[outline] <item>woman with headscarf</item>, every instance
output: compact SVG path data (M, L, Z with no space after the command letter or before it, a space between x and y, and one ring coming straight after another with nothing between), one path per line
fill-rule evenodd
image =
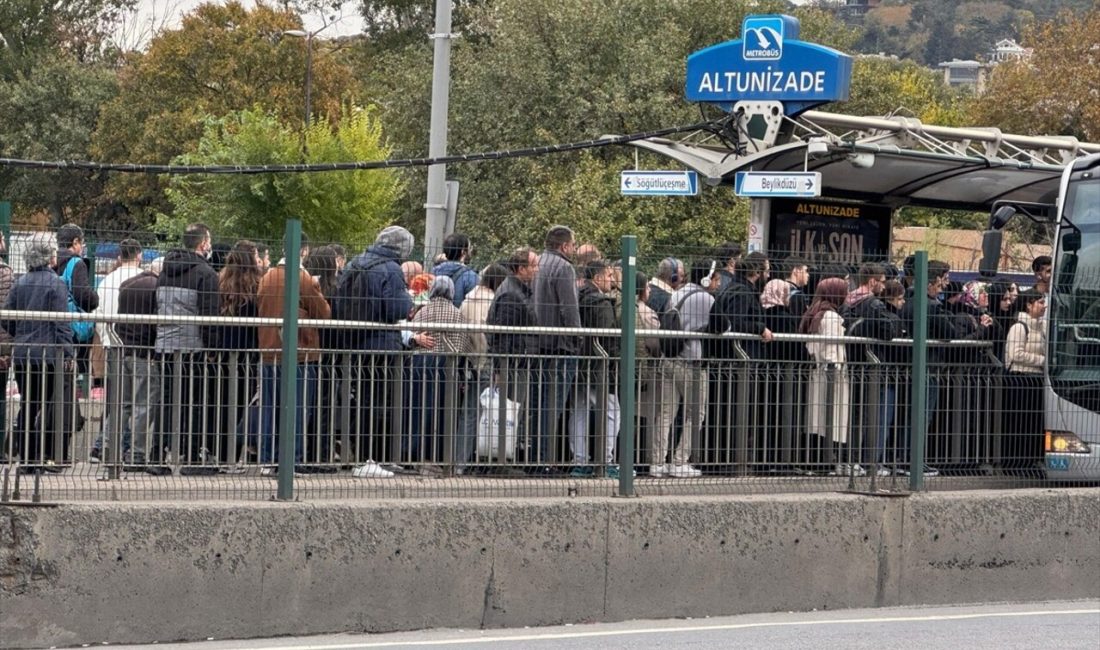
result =
M862 476L867 473L859 464L851 461L848 448L850 389L847 373L845 345L838 341L815 341L805 344L813 361L808 394L807 424L809 433L824 437L822 445L825 450L825 462L833 466L832 475L849 475ZM843 320L838 312L848 295L848 282L840 278L826 278L817 285L813 302L803 317L799 329L800 333L838 339L844 336Z
M459 377L447 374L448 366L457 371L471 347L471 333L464 332L432 330L431 324L466 324L467 320L454 305L455 285L448 276L435 276L427 295L427 301L416 313L411 323L417 334L429 334L435 343L423 353L412 356L410 379L410 427L402 457L412 463L432 463L443 447L432 443L444 431L446 390L455 390L457 395ZM452 403L457 408L459 402L456 398Z

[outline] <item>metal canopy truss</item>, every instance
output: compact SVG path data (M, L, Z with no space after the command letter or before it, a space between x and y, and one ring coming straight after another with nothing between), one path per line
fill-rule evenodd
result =
M822 173L822 196L888 204L896 207L904 205L987 211L996 200L1054 203L1062 168L1076 157L1100 151L1100 145L1065 137L1040 137L1006 134L997 129L944 127L924 124L908 117L863 117L809 110L796 118L787 118L773 147L749 136L743 127L746 115L731 115L732 126L721 136L717 132L697 131L677 140L657 138L633 142L634 146L669 157L700 173L710 185L732 183L737 171L818 171Z

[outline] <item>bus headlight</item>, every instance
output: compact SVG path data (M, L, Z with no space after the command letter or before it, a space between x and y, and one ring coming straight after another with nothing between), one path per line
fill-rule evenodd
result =
M1047 431L1045 435L1045 451L1048 453L1065 453L1090 454L1090 446L1079 438L1073 432L1065 431Z

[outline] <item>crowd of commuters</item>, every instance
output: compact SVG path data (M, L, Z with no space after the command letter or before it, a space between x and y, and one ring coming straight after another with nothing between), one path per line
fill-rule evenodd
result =
M1003 370L1006 405L1011 405L998 456L1027 470L1040 455L1041 390L1051 258L1035 260L1036 286L1023 292L1007 280L952 282L947 264L930 261L927 286L915 287L911 257L900 270L870 262L854 269L813 266L797 257L774 260L730 242L695 260L662 259L652 279L638 272L635 297L621 295L622 269L591 245L578 245L570 228L556 225L547 232L542 252L523 247L479 272L469 265L475 251L468 237L456 233L445 238L441 257L429 271L411 259L415 239L405 228L390 226L350 261L340 246L301 247L299 319L378 322L392 327L299 327L293 460L299 472L322 472L346 464L358 478L387 478L403 468L374 460L385 454L389 431L400 430L400 459L429 472L448 462L460 473L476 471L482 394L497 387L525 410L513 473L618 476L620 420L618 366L622 302L635 301L638 331L671 330L700 333L699 338L637 338L639 412L645 438L643 467L654 477L691 478L731 458L698 456L699 447L730 450L737 446L729 434L741 409L758 410L771 403L798 404L801 442L815 451L813 471L862 476L871 461L885 474L907 470L909 382L899 379L911 362L911 346L890 343L912 335L916 292L928 295L928 334L932 339L988 341ZM177 317L160 323L99 323L93 347L75 322L13 319L3 321L0 346L23 399L10 448L29 467L71 459L70 434L81 426L73 382L83 349L103 349L108 413L89 457L101 461L110 435L119 435L124 465L156 474L182 464L181 473L212 473L235 457L254 462L270 474L277 461L283 328L227 320L214 325L184 317L283 318L287 260L271 263L268 249L245 239L215 252L209 227L189 224L177 247L143 269L139 242L123 240L116 267L95 286L83 263L84 231L72 224L31 237L23 252L29 270L15 281L9 267L0 264L0 298L6 310L81 312ZM971 362L974 351L929 348L930 367ZM776 462L759 450L772 433L766 423L748 439L752 462ZM899 371L893 381L871 380L860 370L876 363ZM729 369L742 362L759 369L750 385L740 385ZM928 394L929 413L939 409L940 381L932 371ZM487 333L438 328L452 323L504 326ZM801 372L788 390L766 379ZM536 328L602 330L584 336ZM880 343L853 344L844 337L863 337ZM789 333L822 337L800 341Z

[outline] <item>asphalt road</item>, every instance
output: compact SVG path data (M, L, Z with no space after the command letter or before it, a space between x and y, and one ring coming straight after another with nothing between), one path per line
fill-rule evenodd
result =
M671 648L709 649L720 648L758 648L811 649L832 648L886 650L895 648L948 649L996 648L1000 650L1049 648L1095 650L1100 649L1100 601L1065 602L922 608L903 608L797 613L754 614L729 617L662 621L633 621L621 623L496 630L440 630L374 635L340 635L156 645L157 650L352 650L376 648L432 649L541 650Z

